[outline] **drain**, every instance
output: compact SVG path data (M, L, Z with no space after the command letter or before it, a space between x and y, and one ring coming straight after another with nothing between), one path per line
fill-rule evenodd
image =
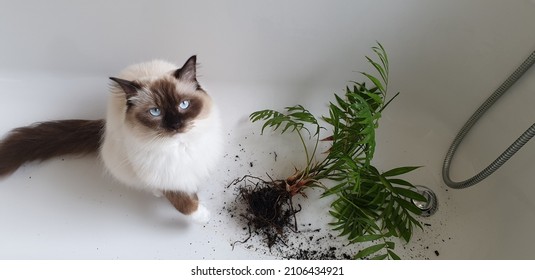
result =
M427 201L418 201L412 200L412 203L422 211L421 216L426 217L428 217L432 215L437 211L438 207L438 201L436 196L434 192L429 188L424 186L418 185L416 185L416 191L426 198Z

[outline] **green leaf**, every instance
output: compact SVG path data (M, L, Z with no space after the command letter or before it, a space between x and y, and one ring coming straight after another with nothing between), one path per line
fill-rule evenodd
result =
M388 58L386 51L382 45L378 42L377 41L378 47L372 47L372 49L380 59L384 68L386 73L388 73L389 68L388 65L389 65Z
M388 254L380 254L382 255L377 255L370 258L370 260L385 260L388 256Z
M374 182L370 184L371 186L370 188L365 191L364 196L376 196L380 194L383 188L384 187L380 184Z
M273 126L269 123L271 122L265 122L261 129L261 134L263 134L265 129L269 126Z
M414 216L408 215L407 216L408 220L414 225L418 227L423 230L423 228L420 222L413 217Z
M370 207L384 205L390 193L386 192L379 192L368 205L370 205Z
M372 64L374 67L380 74L384 82L388 80L386 71L385 70L381 65L377 63L367 56L366 57L366 58L370 64Z
M402 198L395 198L396 202L402 207L407 210L417 215L420 215L421 213L421 209L420 209L410 202L409 202Z
M389 180L391 184L406 186L413 188L415 188L415 186L409 182L401 179L395 178L391 178L387 180Z
M388 190L393 191L394 189L392 188L394 188L388 180L383 175L379 175L378 177L380 181Z
M374 241L380 239L384 237L382 234L377 234L373 235L365 235L357 237L350 241L357 243L361 242L365 242Z
M395 243L390 241L386 241L385 243L387 248L390 249L394 249L395 247Z
M375 253L386 247L386 244L382 243L384 244L379 244L373 245L364 249L360 250L354 257L356 259L362 259Z
M383 100L380 95L370 92L365 92L366 96L367 96L377 104L382 104L383 102Z
M380 230L379 226L376 223L374 218L368 218L370 219L362 218L356 218L356 223L357 221L359 225L360 224L364 225L370 229L378 231Z
M401 237L406 241L404 242L409 242L409 241L411 238L412 234L412 230L408 227L405 227L403 224L403 227L400 225L398 225L398 227L400 230ZM402 231L401 228L403 228L404 229Z
M347 184L347 182L342 182L330 188L322 194L322 197L325 197L336 193L341 191Z
M381 82L375 77L365 72L361 72L361 74L365 76L372 81L377 88L382 92L380 93L385 93L385 90Z
M418 201L421 201L424 202L428 200L422 195L412 190L398 187L394 187L394 191L395 193L404 197Z
M408 173L412 171L421 167L422 166L410 166L406 167L401 167L392 169L383 173L382 175L385 177L390 177L397 176Z
M387 250L387 253L391 259L396 260L401 260L401 258L391 250Z
M382 214L381 213L381 217L384 219L388 219L385 217L390 217L391 214L393 210L395 201L392 199L390 199L386 204L385 202L386 206Z

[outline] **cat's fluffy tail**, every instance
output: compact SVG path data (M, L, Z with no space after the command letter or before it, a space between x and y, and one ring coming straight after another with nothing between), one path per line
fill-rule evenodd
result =
M59 121L43 122L29 126L17 128L8 133L6 137L0 141L0 176L8 175L14 172L23 164L30 161L41 161L59 156L68 155L82 155L96 153L99 149L104 129L104 120L63 120Z

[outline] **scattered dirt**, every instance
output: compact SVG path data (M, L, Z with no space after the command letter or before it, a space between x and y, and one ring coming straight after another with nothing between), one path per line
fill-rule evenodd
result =
M313 224L299 224L296 215L302 210L300 205L294 206L291 198L285 187L284 180L266 181L257 177L247 175L232 182L228 187L235 187L236 200L225 208L231 218L237 219L245 233L244 238L233 242L231 246L244 246L248 249L267 254L283 259L312 260L324 260L351 259L355 252L351 251L349 246L342 244L330 229L312 228Z

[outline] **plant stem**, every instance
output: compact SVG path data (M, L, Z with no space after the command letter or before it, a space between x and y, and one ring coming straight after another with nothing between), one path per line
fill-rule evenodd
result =
M307 166L310 170L312 163L312 162L315 158L315 156L319 142L319 133L320 132L316 133L316 139L314 148L309 160L307 162ZM318 129L319 131L319 126Z
M296 130L297 133L303 146L305 152L307 165L305 169L302 177L307 177L310 171L310 156L305 142L300 130Z

